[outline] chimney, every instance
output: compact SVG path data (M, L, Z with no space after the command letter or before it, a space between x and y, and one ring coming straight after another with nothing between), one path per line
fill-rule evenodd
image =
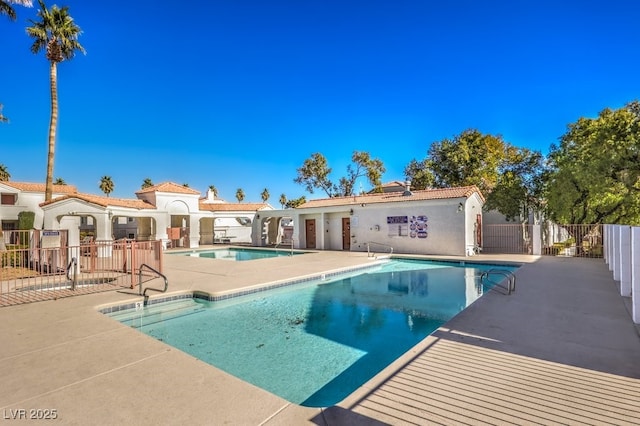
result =
M210 189L208 189L207 192L207 202L213 202L215 199L215 192Z
M405 183L405 191L403 192L403 196L409 196L413 195L410 189L411 187L411 182L410 180L406 180Z

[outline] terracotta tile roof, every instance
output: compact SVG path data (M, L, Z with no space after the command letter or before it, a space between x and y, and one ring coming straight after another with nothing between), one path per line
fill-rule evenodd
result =
M476 186L468 186L466 187L446 188L411 191L412 195L404 197L403 192L395 192L368 194L346 197L340 197L311 200L297 207L298 208L311 208L348 205L380 203L402 202L424 200L444 199L455 198L468 198L476 191L484 203L484 198L479 190Z
M36 192L45 193L46 185L43 183L16 182L12 181L2 181L1 183L7 186L26 192ZM77 189L75 185L59 185L53 184L53 193L66 194L77 193Z
M271 207L266 203L206 203L201 201L199 204L199 209L202 211L210 211L214 212L219 211L232 211L253 212L265 209Z
M200 192L188 187L176 183L170 182L164 182L157 185L154 185L138 191L135 193L137 194L153 192L181 193L182 194L195 194L200 195Z
M385 193L397 191L404 191L405 187L405 182L397 181L392 181L383 184L380 186L381 192ZM375 188L369 191L368 190L368 194L372 194L375 193Z
M41 203L40 206L44 206L61 201L69 199L76 199L84 201L103 207L119 207L137 209L139 210L144 209L151 209L156 210L155 206L145 201L137 199L125 199L102 196L87 194L77 193L75 194L65 195L61 197L57 197L47 202Z
M405 187L405 182L399 181L390 181L392 182L388 182L381 185L381 188L398 187Z

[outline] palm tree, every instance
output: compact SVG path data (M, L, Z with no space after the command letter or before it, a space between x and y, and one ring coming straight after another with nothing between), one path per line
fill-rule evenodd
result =
M85 50L78 41L81 31L69 14L67 6L60 8L54 5L48 10L43 0L37 0L41 8L38 12L39 22L29 20L34 25L27 28L27 34L34 39L31 49L32 53L37 54L42 50L46 50L46 57L50 64L49 75L50 79L51 111L49 130L47 169L45 191L45 202L52 199L53 170L55 153L55 143L58 114L57 79L57 64L63 61L73 59L77 50L85 54Z
M59 177L54 181L54 185L66 185L66 183L64 179Z
M149 178L145 178L141 186L141 189L145 189L154 186L154 185L151 179Z
M265 202L269 199L270 195L268 189L266 188L262 191L261 195L262 201Z
M27 7L32 7L32 0L0 0L0 15L6 15L14 22L17 18L17 14L11 4L16 4L21 5Z
M238 201L238 202L242 202L244 200L245 196L244 191L240 188L238 188L236 192L236 197Z
M209 190L213 193L214 197L217 197L218 195L218 191L214 184L210 185L209 186Z
M114 190L115 186L110 176L103 176L101 179L99 187L102 192L104 192L109 198L109 194Z
M11 176L6 167L4 164L0 164L0 181L9 181Z
M280 196L279 201L282 207L283 210L287 202L287 198L285 194L283 192Z
M9 122L8 118L3 115L2 112L3 106L4 105L0 104L0 122L4 122L5 123Z

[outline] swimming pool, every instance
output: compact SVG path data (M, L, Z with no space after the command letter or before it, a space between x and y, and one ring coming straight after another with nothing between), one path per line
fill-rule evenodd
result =
M277 257L284 257L294 255L302 254L305 252L286 250L254 249L237 248L229 248L225 249L219 249L185 252L168 253L172 255L178 255L194 257L208 258L237 261L244 261Z
M318 280L253 294L212 302L200 299L185 299L148 306L138 310L125 310L108 314L112 317L210 364L296 404L314 407L335 405L486 292L490 285L480 280L480 274L496 265L466 264L401 260L393 260L384 264L327 280Z

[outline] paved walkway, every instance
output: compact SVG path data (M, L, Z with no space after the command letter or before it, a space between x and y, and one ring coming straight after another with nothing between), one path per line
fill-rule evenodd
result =
M517 271L517 291L511 296L489 293L406 354L336 407L317 409L298 406L240 380L98 313L96 307L140 299L132 294L110 292L10 307L0 308L0 423L26 422L13 418L54 415L60 424L177 424L289 425L476 424L640 424L640 338L609 271L601 259L509 257L529 262ZM171 292L200 290L219 294L286 278L369 263L364 253L322 252L309 255L241 262L165 256L165 271L169 279ZM478 256L470 260L498 259L494 256Z

